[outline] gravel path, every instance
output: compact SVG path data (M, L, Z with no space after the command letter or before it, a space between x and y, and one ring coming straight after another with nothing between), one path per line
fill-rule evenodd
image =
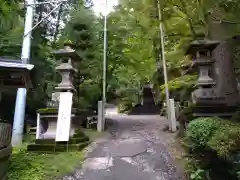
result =
M116 115L108 115L111 120L109 120L110 124L109 130L110 132L110 137L103 139L97 143L92 145L89 149L86 160L84 162L82 168L77 170L73 175L62 178L62 180L183 180L177 171L173 161L167 150L166 146L168 143L169 139L164 136L162 136L158 133L163 129L163 119L158 116L133 116L114 114Z

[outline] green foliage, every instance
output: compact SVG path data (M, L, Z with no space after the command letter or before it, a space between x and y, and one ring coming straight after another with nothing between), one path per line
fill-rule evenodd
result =
M205 171L201 169L197 169L197 171L196 171L190 175L190 179L193 180L202 180L203 179L203 175Z
M40 108L42 109L38 109L37 112L40 113L57 113L58 109L56 108Z
M194 180L210 180L209 175L209 171L201 168L199 164L200 164L198 160L191 158L187 158L186 168L186 172L187 171L189 175L189 179Z
M190 122L186 133L186 137L188 141L189 145L192 150L206 149L210 149L216 152L219 157L226 158L230 158L231 154L236 152L236 151L240 150L239 141L240 143L240 124L218 118L199 118Z
M187 145L190 149L191 155L193 159L189 163L188 170L189 168L191 176L198 176L197 170L200 169L203 174L208 174L207 178L208 177L214 177L217 179L239 179L240 165L240 157L239 153L240 147L240 124L230 121L219 118L213 117L215 118L198 118L190 122L187 131L186 135ZM206 177L202 179L207 179ZM204 171L201 170L204 169Z
M169 81L168 82L168 87L170 94L177 96L181 101L188 100L189 100L191 96L191 92L193 91L194 87L196 84L197 79L197 75L185 75L173 79ZM165 95L165 85L161 85L160 88L162 97L166 96Z
M190 122L187 129L186 136L187 139L189 143L189 147L193 150L202 149L206 148L207 146L208 141L210 140L212 136L218 129L220 124L219 122L219 118L199 118Z
M134 107L135 103L133 101L127 100L121 100L121 101L118 105L118 111L121 113L125 113L129 111Z
M240 150L240 124L235 123L228 121L224 121L226 122L221 121L221 124L217 131L208 142L208 146L212 149L215 150L220 157L228 158L231 154L239 150Z
M73 171L76 166L80 165L83 159L83 153L81 152L73 152L75 153L69 152L66 153L52 154L32 153L26 152L26 148L23 148L19 149L14 149L13 152L11 164L10 166L8 179L11 180L37 180L54 179L61 176Z
M79 73L78 78L82 80L81 84L77 87L78 93L78 97L76 96L74 100L74 106L78 108L87 108L91 107L97 109L97 102L101 99L102 77L102 63L100 45L99 37L100 33L101 27L94 13L91 9L87 9L82 6L76 6L70 13L70 18L66 25L60 38L58 44L62 47L65 42L71 42L74 48L80 57L77 63L77 69Z

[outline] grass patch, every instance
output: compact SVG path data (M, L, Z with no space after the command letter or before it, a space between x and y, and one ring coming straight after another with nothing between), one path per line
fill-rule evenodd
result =
M95 140L104 136L108 133L106 132L98 132L97 130L89 129L84 129L86 128L80 130L83 132L88 138L89 136L90 141L95 141Z
M22 148L13 150L12 159L10 166L8 178L8 180L52 180L65 175L71 172L73 172L76 167L80 166L82 162L84 157L84 153L82 152L68 152L48 154L40 153L31 153L26 151L26 150L27 145Z
M24 137L25 144L22 148L14 149L13 148L12 159L9 170L8 180L53 180L63 176L74 171L77 167L81 166L84 159L84 152L71 152L53 153L51 154L27 152L27 146L30 142L34 142L36 136L28 135ZM84 134L90 138L90 141L94 141L98 138L103 137L107 132L99 133L98 131L89 129L80 129Z

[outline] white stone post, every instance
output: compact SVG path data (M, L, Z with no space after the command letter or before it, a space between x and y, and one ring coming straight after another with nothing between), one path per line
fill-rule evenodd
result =
M102 113L102 108L103 104L102 101L98 101L98 117L97 128L98 132L103 132L105 127L105 122L104 119L106 118L102 118L103 116L102 115L103 111ZM105 114L105 110L104 108L104 112Z
M69 141L70 132L71 126L71 115L72 103L73 93L71 92L60 92L60 99L59 106L57 123L56 136L55 140L56 142L65 141Z
M169 127L171 132L176 132L177 131L176 124L176 117L175 110L174 99L170 99L169 101L170 109L170 127Z
M40 119L40 115L41 114L37 113L37 124L36 135L36 139L40 139L41 128Z

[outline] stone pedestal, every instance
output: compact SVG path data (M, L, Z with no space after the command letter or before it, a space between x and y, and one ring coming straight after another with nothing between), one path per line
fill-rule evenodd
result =
M213 50L218 46L220 42L216 41L199 40L191 43L191 44L187 52L189 54L193 57L193 67L199 74L197 85L197 89L192 93L192 100L196 107L193 110L194 116L230 116L235 110L235 106L230 106L226 101L226 96L220 96L217 92L216 83L214 79L214 73L213 64L219 59L213 59L212 54Z
M36 139L55 139L56 135L57 125L58 113L58 109L51 108L52 112L43 111L46 109L41 109L38 111L37 118L37 126ZM71 114L71 122L70 137L72 137L77 129L81 126L86 115L86 112L82 111L79 111L74 108L73 107Z

